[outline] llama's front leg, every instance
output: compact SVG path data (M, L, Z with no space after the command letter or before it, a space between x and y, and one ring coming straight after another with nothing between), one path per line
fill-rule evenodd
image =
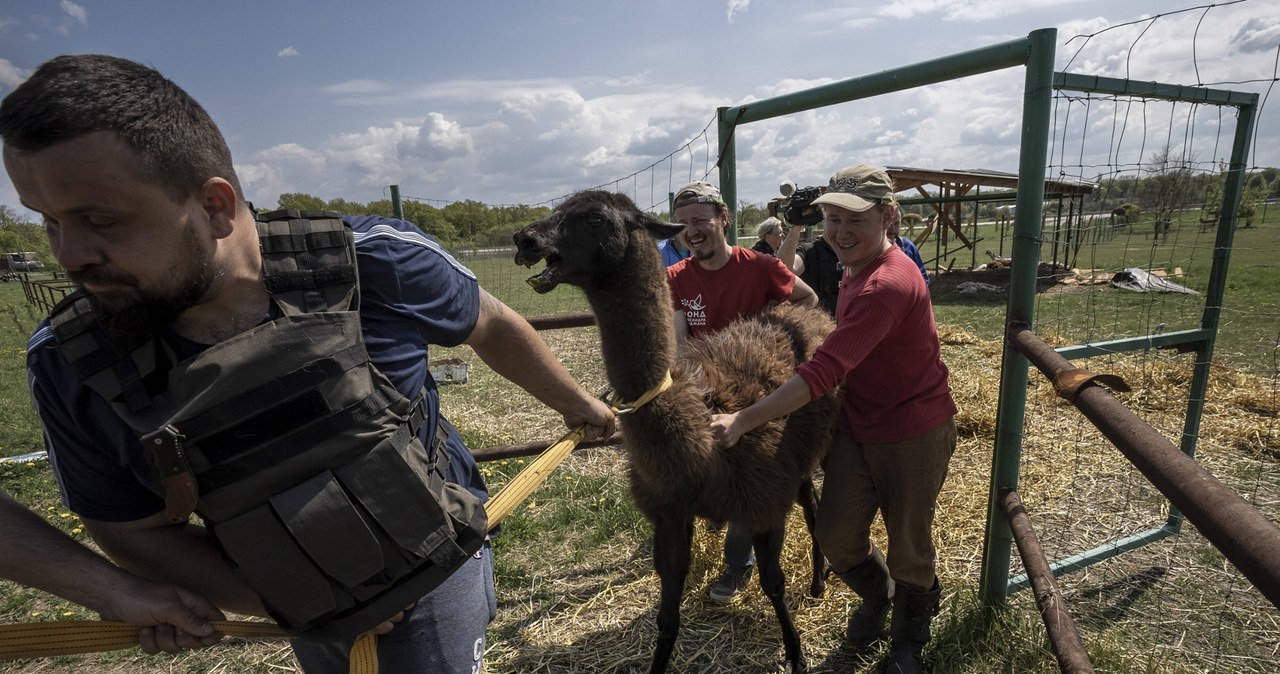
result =
M811 476L803 480L800 486L797 501L801 506L806 524L811 540L811 554L813 573L809 592L811 596L816 598L821 597L825 589L826 565L818 540L815 535L817 502L814 484Z
M682 519L663 520L655 524L653 551L655 569L660 578L661 595L657 618L658 636L649 674L660 674L666 671L678 634L680 623L679 611L686 577L689 570L693 529L693 516Z
M780 565L780 557L784 536L784 528L778 527L762 533L753 534L753 544L756 553L760 584L763 591L773 605L782 633L785 655L789 671L793 674L804 674L808 669L801 649L799 635L792 621L785 603L785 577Z

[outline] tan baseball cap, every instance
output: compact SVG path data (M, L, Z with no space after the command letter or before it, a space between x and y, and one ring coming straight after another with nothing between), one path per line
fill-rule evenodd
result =
M860 164L855 166L844 168L831 177L826 192L814 200L813 204L831 204L855 212L862 212L880 203L891 203L894 199L894 191L892 182L884 169L866 164Z
M695 181L687 184L676 191L673 203L673 209L697 203L707 203L723 207L727 206L718 188L710 183L703 181Z

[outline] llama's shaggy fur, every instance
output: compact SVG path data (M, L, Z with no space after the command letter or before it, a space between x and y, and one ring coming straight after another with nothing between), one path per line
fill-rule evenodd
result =
M676 358L672 303L666 277L654 240L678 234L680 226L662 222L640 211L623 195L590 190L570 197L549 216L516 233L516 262L531 265L545 258L548 269L529 281L542 293L563 282L583 288L601 329L603 359L608 378L623 400L635 400L659 384L670 369L673 385L647 405L620 417L629 464L632 493L640 509L654 525L654 561L663 585L658 619L659 637L651 672L664 671L679 627L679 601L688 567L694 517L734 522L751 528L762 588L773 604L782 628L787 661L793 671L805 671L798 638L783 600L783 578L779 562L785 518L798 497L812 497L810 477L828 445L838 403L832 393L815 400L783 419L768 423L725 450L715 447L710 431L710 413L737 411L755 402L793 376L798 363L808 359L833 326L822 310L785 304L688 343ZM822 591L817 575L813 592Z

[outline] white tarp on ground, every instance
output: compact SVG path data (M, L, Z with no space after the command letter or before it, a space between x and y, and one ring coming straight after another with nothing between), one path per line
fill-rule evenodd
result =
M1196 291L1171 282L1164 278L1150 273L1140 268L1127 268L1113 276L1110 282L1113 286L1123 289L1139 292L1174 292L1188 294L1198 294Z
M49 458L44 450L9 457L0 457L0 463L27 463L37 461L45 461Z

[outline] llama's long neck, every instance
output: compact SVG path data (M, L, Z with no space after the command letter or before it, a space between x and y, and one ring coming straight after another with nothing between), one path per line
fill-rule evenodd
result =
M619 266L600 277L603 282L585 290L601 332L602 352L607 377L623 400L632 401L659 383L674 361L673 311L665 271L653 240L642 232L633 232L625 258Z

